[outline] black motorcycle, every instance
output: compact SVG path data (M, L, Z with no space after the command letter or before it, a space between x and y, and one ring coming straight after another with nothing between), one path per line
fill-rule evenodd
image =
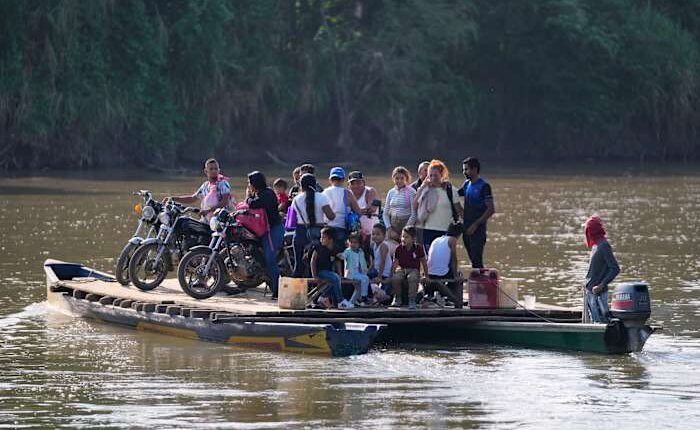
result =
M189 295L197 299L209 298L221 290L229 289L229 292L240 292L269 281L261 240L249 229L237 222L236 217L245 211L230 212L225 209L219 209L210 221L210 227L213 232L209 246L198 246L191 249L182 259L178 268L178 278L181 288ZM291 275L291 264L288 249L283 246L277 258L281 276ZM236 284L236 289L225 286L230 280Z
M151 192L147 190L141 190L133 194L142 197L143 203L135 205L134 210L139 218L138 224L136 230L121 252L118 258L115 270L115 275L118 282L125 286L130 283L128 269L130 260L138 247L146 240L155 236L155 234L159 229L158 213L162 211L162 204L154 199ZM146 231L145 236L142 236L142 231Z
M185 215L199 213L199 208L185 207L168 199L158 216L160 228L156 237L144 240L134 253L129 264L129 276L133 284L138 288L145 291L152 290L161 284L169 271L173 270L186 252L191 248L208 243L211 236L211 232L207 224Z

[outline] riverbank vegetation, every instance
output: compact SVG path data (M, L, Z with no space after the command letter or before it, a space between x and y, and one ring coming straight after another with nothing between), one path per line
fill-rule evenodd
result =
M700 85L700 3L690 0L370 0L92 0L0 0L0 168L128 166L159 165L169 168L192 163L212 155L233 160L289 161L334 159L379 164L434 155L475 153L485 157L519 158L681 160L700 159L698 96Z

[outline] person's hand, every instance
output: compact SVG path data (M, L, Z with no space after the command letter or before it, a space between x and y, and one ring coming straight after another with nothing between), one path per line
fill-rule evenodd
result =
M466 234L470 236L473 235L478 227L478 224L476 223L472 223L468 228L466 232Z
M166 196L162 199L161 203L164 204L170 199L172 198L170 196Z
M602 290L602 286L598 285L594 286L593 286L592 290L593 294L599 295Z

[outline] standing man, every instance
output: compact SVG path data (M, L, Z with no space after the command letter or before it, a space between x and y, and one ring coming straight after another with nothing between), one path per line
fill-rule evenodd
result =
M495 212L494 202L490 185L480 175L480 161L475 157L467 157L462 164L463 173L466 178L463 186L459 191L459 195L464 197L464 230L463 241L473 268L483 268L483 254L487 236L487 221Z
M188 204L199 202L201 207L200 215L207 223L216 209L223 208L233 208L235 202L231 192L231 187L227 178L220 173L219 165L216 159L210 158L204 162L204 173L207 179L198 189L195 193L191 195L174 196L170 197L175 203ZM163 201L168 200L166 197Z

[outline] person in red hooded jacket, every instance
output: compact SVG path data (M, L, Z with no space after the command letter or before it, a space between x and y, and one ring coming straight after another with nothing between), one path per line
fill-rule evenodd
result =
M592 248L589 267L587 274L585 287L586 299L592 322L607 323L609 319L608 294L608 286L621 271L614 255L611 246L606 238L606 232L601 219L597 216L591 216L584 225L584 231L587 248Z

